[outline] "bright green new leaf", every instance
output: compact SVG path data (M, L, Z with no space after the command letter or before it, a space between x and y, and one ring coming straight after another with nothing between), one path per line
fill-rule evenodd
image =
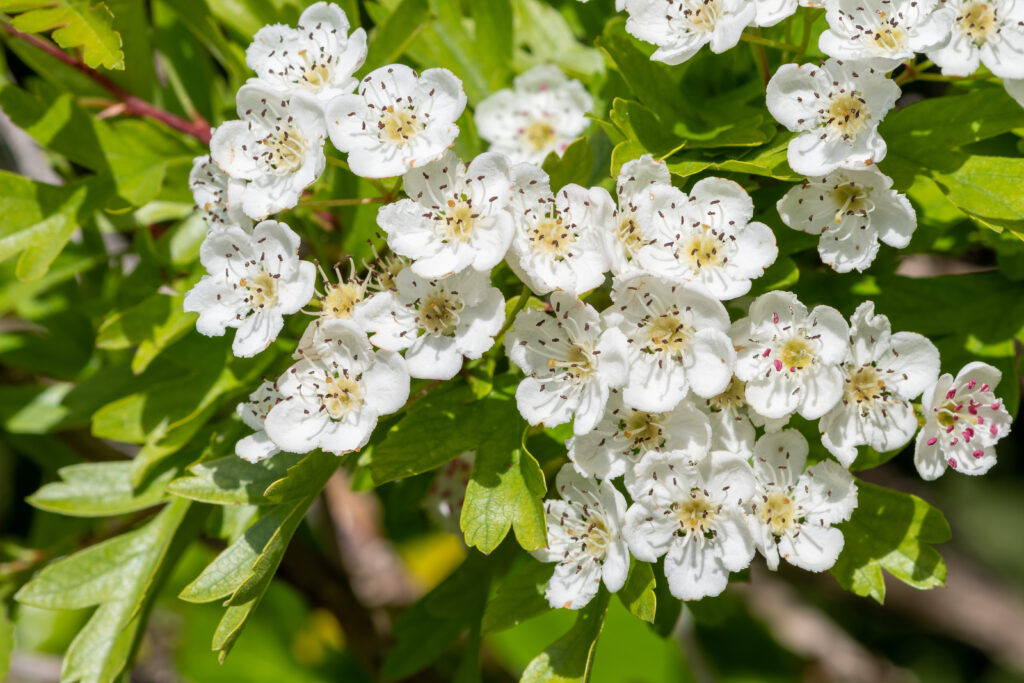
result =
M73 516L92 517L110 516L134 512L158 505L166 500L165 488L178 470L169 469L150 481L140 491L133 490L130 477L131 463L127 461L87 463L61 468L58 472L62 481L45 485L27 499L33 506L52 512Z
M549 646L539 655L530 662L522 676L521 683L584 683L589 680L594 658L595 649L603 626L610 598L609 593L602 587L600 591L587 606L580 610L576 622L568 632Z
M655 620L657 604L657 598L655 590L656 582L652 567L650 564L632 559L632 563L626 584L617 594L620 600L630 613L642 620L653 624Z
M840 525L845 541L843 551L831 572L841 586L861 596L869 596L882 603L885 596L884 569L901 581L917 588L926 589L944 585L946 576L946 565L932 544L950 540L950 528L941 512L916 496L858 481L858 506L850 520Z
M520 545L528 551L543 547L547 542L543 497L546 490L545 476L533 456L523 449L516 448L510 451L495 450L477 451L472 477L467 487L465 501L460 521L467 545L478 548L481 552L490 553L501 543L511 526Z
M586 138L579 138L571 143L560 156L554 152L550 153L543 163L543 170L548 173L552 192L557 194L565 185L573 183L585 186L590 178L594 164L594 152Z
M192 465L189 469L190 475L175 480L167 486L167 491L175 495L217 505L264 505L273 502L263 495L270 485L286 476L288 468L297 463L304 456L288 453L280 453L259 463L250 463L233 454L225 457Z
M327 480L343 461L339 456L321 451L314 451L297 462L288 457L282 459L288 471L282 472L277 467L273 471L279 475L276 480L269 483L262 495L271 502L287 502L308 496L316 496ZM274 456L274 460L280 456Z
M6 607L0 606L0 678L6 678L10 665L14 642L14 628L12 623L8 617Z
M52 39L63 48L82 48L82 60L93 69L102 66L108 69L125 69L121 36L112 26L113 16L105 4L100 2L94 4L87 0L34 0L28 3L23 0L0 0L0 11L21 11L29 4L32 8L16 16L12 23L15 28L25 33L38 33L52 31Z

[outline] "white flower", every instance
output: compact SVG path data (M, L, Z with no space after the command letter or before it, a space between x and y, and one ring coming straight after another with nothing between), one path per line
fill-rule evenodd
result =
M195 157L189 177L189 184L192 190L196 208L204 212L204 217L212 230L228 225L234 225L248 230L252 230L253 222L242 209L242 198L245 192L246 182L232 178L223 172L212 160L210 155Z
M600 286L609 267L602 236L613 218L613 203L607 191L599 187L589 189L573 184L566 185L553 197L548 175L538 167L530 164L518 164L512 168L513 178L512 212L517 228L506 260L516 275L538 295L559 289L578 295Z
M821 176L840 168L860 168L883 160L887 146L876 129L900 95L900 88L891 80L862 64L829 59L822 65L806 64L802 65L784 64L773 76L767 87L767 106L774 118L791 131L799 133L789 144L788 161L795 172L808 176Z
M802 185L794 187L778 202L777 209L783 222L793 229L820 236L818 250L822 261L838 272L863 271L873 263L879 248L879 240L895 248L903 248L908 245L917 226L916 214L908 199L903 195L892 189L892 180L871 165L863 170L837 170L823 177L806 179Z
M540 65L514 78L514 88L500 90L490 95L476 106L475 123L481 138L491 143L490 151L504 153L512 163L528 162L540 165L551 152L562 153L571 141L580 136L590 123L586 116L591 111L593 104L591 97L579 81L567 78L555 65Z
M395 279L397 290L393 297L393 306L387 309L378 309L368 321L368 327L374 333L370 341L378 347L393 351L407 349L405 359L411 376L428 379L450 379L462 368L463 358L476 359L493 346L495 336L500 330L504 321L504 300L500 291L490 285L490 273L469 269L445 278L430 280L420 278L406 268Z
M710 450L721 450L747 457L752 454L756 438L755 431L745 399L745 383L733 377L724 391L710 398L695 401L696 407L707 416L711 429L712 441Z
M937 380L940 365L938 351L928 339L919 334L907 332L892 334L888 318L874 313L874 303L869 301L861 304L852 316L849 343L851 357L840 366L844 379L843 396L833 409L820 419L819 426L823 444L844 466L849 467L857 457L857 446L867 445L879 452L893 451L906 445L913 437L918 425L911 401Z
M774 233L763 223L751 222L754 210L752 199L737 183L719 178L705 178L694 185L689 196L670 186L651 186L648 195L639 201L638 222L651 234L651 240L640 248L637 258L639 265L648 272L676 282L699 284L715 297L724 300L732 299L747 293L751 287L751 280L760 277L766 268L774 262L778 254Z
M281 395L277 390L275 382L266 379L249 397L248 401L237 405L236 412L245 424L252 429L254 433L241 439L235 445L235 454L249 462L256 463L275 455L281 450L267 437L264 427L265 418L269 412L281 399Z
M671 595L684 600L694 600L720 594L728 584L729 573L745 569L753 558L755 547L745 517L744 506L754 493L754 480L750 465L741 457L724 452L714 452L693 466L674 453L649 452L638 463L631 477L627 473L627 485L635 503L627 510L623 532L632 553L639 561L654 562L664 554L664 567Z
M798 5L797 0L753 0L756 13L751 25L765 27L774 25L791 16L796 12ZM798 4L806 6L817 6L815 5L808 5L804 0Z
M605 329L595 309L569 294L556 291L550 298L553 315L534 310L524 310L516 316L513 327L504 342L506 354L526 375L516 391L518 410L528 422L551 427L568 422L575 414L574 433L580 436L592 430L604 414L610 389L622 387L627 378L628 368L626 339L618 329Z
M350 26L344 10L334 4L318 1L303 12L296 28L277 24L266 26L258 31L246 52L246 62L257 74L261 82L287 96L301 92L311 92L322 105L335 96L350 93L356 88L358 82L353 75L362 65L367 55L366 33L361 27L348 35Z
M713 53L721 53L735 46L739 41L745 27L754 21L756 6L749 0L626 0L625 9L629 16L625 29L635 37L658 46L651 59L673 65L679 64L691 58L705 45L709 44Z
M819 40L819 49L830 57L847 60L861 60L879 71L890 71L902 62L913 58L916 53L922 53L942 46L949 38L953 18L952 13L939 8L944 5L938 0L834 0L828 5L826 14L830 29L822 33Z
M433 523L452 534L461 535L460 519L465 500L466 489L472 473L476 451L466 451L439 468L432 480L429 488L422 502L422 506Z
M403 179L403 188L410 198L382 206L377 215L377 224L387 232L388 245L394 251L413 260L411 267L414 273L425 278L438 278L471 267L479 271L488 271L503 260L511 242L514 230L513 219L508 210L511 188L511 176L506 159L498 154L486 153L477 157L466 167L451 150L442 159L406 173Z
M640 205L654 198L656 191L664 191L671 186L670 173L664 161L654 159L649 153L622 165L617 181L617 192L618 208L604 235L611 271L615 276L626 277L641 274L645 271L640 267L636 257L642 247L652 242L654 238L648 222L641 216Z
M841 397L843 390L843 376L838 366L851 356L847 342L849 327L839 312L829 306L817 306L809 313L792 292L774 291L758 297L751 305L747 317L734 323L730 331L737 355L735 375L746 383L745 398L753 409L767 418L781 418L797 412L807 420L818 419L834 407Z
M256 81L239 88L236 101L239 120L226 122L214 130L210 144L212 160L232 178L248 180L241 198L243 211L253 219L261 219L273 213L294 207L298 202L302 192L320 176L326 163L323 147L325 128L319 105L312 96L300 92L287 98Z
M337 149L348 154L348 164L353 173L363 177L376 178L397 176L441 158L457 137L460 128L455 123L466 107L466 98L461 81L445 68L429 68L419 76L409 67L398 63L378 68L362 79L357 93L338 96L328 103L325 113L330 139Z
M566 443L569 458L581 474L605 480L621 476L648 451L670 451L680 454L688 462L695 462L707 455L711 446L712 431L707 418L687 401L683 401L670 411L658 413L639 411L628 407L623 403L620 390L612 390L604 416L594 429L585 435L572 437Z
M553 608L581 609L596 595L602 581L609 592L617 592L625 584L630 564L630 555L621 531L626 505L624 497L608 482L598 482L580 476L568 463L557 473L556 486L561 499L545 500L548 546L531 553L541 562L558 562L544 594Z
M945 46L927 53L928 57L941 67L944 75L969 76L983 63L997 77L1015 79L1024 78L1024 2L1020 0L946 0L946 8L955 15L949 42Z
M282 399L267 413L264 426L267 435L282 451L304 453L317 448L336 454L357 450L367 443L379 417L398 411L409 397L410 379L403 360L397 353L386 351L374 352L362 331L343 320L331 320L316 327L317 332L322 338L313 342L317 347L330 345L333 350L316 359L304 358L285 371L276 383Z
M926 422L917 436L914 461L919 474L924 480L934 480L945 472L947 465L964 474L977 475L986 473L996 462L994 444L1009 433L1012 420L1005 407L993 392L1001 377L1001 372L989 364L973 362L965 366L954 379L950 374L943 374L934 385L925 390L922 396L922 405Z
M233 225L208 234L200 249L200 261L208 272L185 296L183 307L186 312L198 312L197 331L208 336L222 336L228 327L238 328L231 348L235 356L250 357L264 350L276 338L283 326L283 316L295 313L308 303L313 296L315 273L314 264L298 259L300 239L286 224L273 221L262 221L251 234Z
M833 461L824 461L804 470L808 449L807 440L796 429L763 436L756 444L753 461L756 491L750 502L749 524L758 550L765 558L769 569L777 570L780 556L792 565L814 572L824 571L834 565L844 545L842 532L832 526L849 519L857 505L857 489L850 473Z
M332 282L326 273L321 268L320 272L325 290L322 294L318 293L320 304L319 319L343 319L365 331L369 332L369 320L392 307L392 292L388 290L368 295L372 275L366 275L361 279L356 276L354 264L350 264L350 273L347 279L342 275L339 264L335 266L334 273L337 283ZM308 327L303 339L312 333ZM299 345L300 350L305 346L301 341Z
M629 378L622 392L625 404L640 410L658 412L671 410L691 392L706 399L724 391L732 377L736 357L728 334L729 316L722 303L698 288L676 284L653 276L638 276L630 279L617 281L612 292L613 305L603 313L606 326L619 328L628 342Z
M1007 92L1017 103L1024 107L1024 78L1020 79L1004 79L1004 85Z

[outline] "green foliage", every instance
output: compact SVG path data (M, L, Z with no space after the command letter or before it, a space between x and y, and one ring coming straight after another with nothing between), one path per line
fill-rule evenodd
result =
M629 612L638 618L649 623L655 623L657 607L656 582L651 564L634 560L633 558L626 584L618 593L619 599Z
M103 2L93 4L88 0L1 0L0 11L9 12L21 12L14 19L12 23L15 28L26 33L36 33L52 31L52 38L61 46L67 48L81 48L83 61L89 66L95 68L100 66L110 69L125 69L121 36L112 26L113 15Z
M525 683L567 683L588 681L593 665L595 649L603 627L610 597L606 590L602 589L588 605L580 610L576 622L568 632L549 646L530 663L523 674L521 681Z
M923 589L944 585L946 577L946 565L932 544L948 541L950 537L949 526L941 512L916 496L858 481L858 506L850 520L839 526L845 538L844 549L831 573L843 587L859 595L871 597L881 603L885 596L884 569L898 579L912 586Z
M27 499L31 504L40 509L73 516L100 517L136 512L163 503L166 499L165 489L176 472L173 468L165 471L136 490L131 483L131 462L86 463L64 467L58 470L61 481L45 485Z

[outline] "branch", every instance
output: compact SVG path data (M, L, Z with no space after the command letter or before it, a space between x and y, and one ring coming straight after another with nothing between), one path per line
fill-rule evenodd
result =
M211 135L209 123L198 114L192 122L157 107L127 92L103 74L89 67L85 63L61 50L55 46L35 36L21 32L5 23L1 26L6 33L35 47L83 74L115 97L123 108L119 113L129 116L147 117L159 121L172 128L193 137L204 145L209 145Z

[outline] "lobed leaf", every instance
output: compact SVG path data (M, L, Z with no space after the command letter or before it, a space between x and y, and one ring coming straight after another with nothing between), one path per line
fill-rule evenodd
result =
M27 33L39 33L51 31L53 40L63 48L82 48L82 59L89 67L96 68L101 66L110 69L125 69L121 35L113 29L113 15L103 2L93 4L88 0L0 0L0 12L22 12L14 18L12 24L18 30Z

